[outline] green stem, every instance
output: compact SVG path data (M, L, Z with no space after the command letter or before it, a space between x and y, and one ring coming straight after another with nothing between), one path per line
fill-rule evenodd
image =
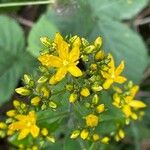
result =
M95 143L92 143L89 149L90 150L95 150Z
M39 5L52 4L54 3L54 0L46 0L44 1L38 1L24 2L16 2L8 3L4 3L0 4L0 8L9 7L22 6L35 5Z

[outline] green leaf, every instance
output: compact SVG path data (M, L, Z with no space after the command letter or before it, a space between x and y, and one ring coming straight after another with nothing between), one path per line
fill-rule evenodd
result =
M22 30L20 26L12 19L8 17L4 16L0 16L0 29L1 27L0 34L0 57L1 55L0 64L0 98L0 105L7 100L8 100L14 91L14 89L16 86L23 72L28 70L28 68L32 68L33 64L33 59L28 53L24 52L24 35Z
M76 140L70 139L70 137L66 137L64 144L63 150L72 150L81 149L78 141Z
M116 19L122 20L123 19L130 19L132 18L137 14L148 4L148 0L94 0L96 1L89 0L90 3L93 9L94 12L95 10L96 15L100 16L100 17L104 15L106 15L112 17Z
M120 65L119 64L122 59L125 60L125 69L124 74L131 80L132 80L137 83L138 82L139 82L142 77L142 75L148 63L147 49L146 48L141 38L137 33L133 31L127 26L123 24L116 21L114 21L107 17L101 17L98 23L98 24L93 31L90 38L93 39L94 39L98 36L102 36L103 38L103 49L107 51L112 53L116 61L116 65Z
M32 55L36 57L39 56L39 53L42 49L42 45L40 41L40 37L44 36L45 38L45 36L49 37L53 37L56 32L58 31L56 27L50 22L52 21L45 16L47 15L42 15L35 25L33 26L28 38L28 46L27 51L29 51Z

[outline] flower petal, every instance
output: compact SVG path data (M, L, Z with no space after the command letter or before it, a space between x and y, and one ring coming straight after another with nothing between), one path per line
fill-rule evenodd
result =
M146 107L146 104L144 102L137 100L132 100L129 104L131 107L136 108L142 108Z
M81 43L81 41L79 37L77 37L74 41L72 46L75 47L75 46L80 47Z
M120 84L125 82L127 79L125 77L121 76L117 76L114 80L115 82L120 83Z
M43 55L42 55L38 57L38 59L42 64L43 65L49 67L61 67L62 66L62 62L60 58L59 57L47 54Z
M58 81L62 80L65 76L67 72L67 71L66 67L62 67L61 69L60 67L54 76L56 81Z
M113 81L112 79L107 79L103 84L103 88L106 89L110 89L108 88L112 85Z
M77 77L82 76L83 73L82 72L77 66L73 65L67 68L67 69L73 76Z
M22 129L26 127L26 124L20 121L16 121L18 122L15 122L9 125L8 128L11 130L17 130Z
M112 76L108 73L103 71L101 71L101 75L102 73L103 78L107 79L111 77Z
M124 105L123 109L122 110L124 113L126 117L130 117L132 114L131 107L128 105Z
M19 134L18 139L19 140L20 140L26 137L29 133L30 132L29 129L25 128L26 129L22 129Z
M110 60L109 65L111 70L112 68L114 70L115 67L114 62L114 58L113 57L109 52L108 57Z
M65 59L68 57L69 47L68 43L62 39L64 38L59 34L61 33L56 33L56 35L54 41L56 45L56 49L58 52L60 58Z
M31 133L34 138L38 136L39 135L39 131L40 131L39 127L38 127L35 125L33 125L30 130Z
M80 51L79 47L76 46L74 47L73 48L70 52L69 54L69 58L70 62L74 62L78 60L80 55Z
M120 65L118 66L115 72L116 76L120 75L122 72L124 68L124 61L121 61Z

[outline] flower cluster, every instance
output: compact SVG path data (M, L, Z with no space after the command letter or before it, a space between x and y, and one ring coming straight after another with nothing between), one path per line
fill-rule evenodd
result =
M143 113L142 108L146 107L145 103L135 99L136 94L138 91L138 86L134 85L131 81L127 82L127 78L122 75L124 68L124 61L122 61L117 68L115 65L114 59L111 53L107 54L101 49L102 45L102 38L98 37L93 43L89 43L86 39L75 36L63 38L60 33L56 33L55 38L51 39L44 37L40 39L43 45L43 50L38 58L39 62L39 66L35 74L31 75L25 74L23 78L24 86L16 89L16 92L23 97L28 97L24 100L14 100L13 103L14 108L6 112L8 117L5 121L0 123L0 136L3 137L7 136L10 142L22 148L26 148L37 149L39 149L46 144L43 144L48 141L55 142L54 136L59 140L58 132L62 132L62 126L67 123L71 140L74 140L78 138L83 142L90 141L90 142L103 143L107 144L112 138L118 141L125 137L124 127L133 119L134 120L140 119ZM16 140L20 142L19 146L15 142ZM110 125L113 130L108 130ZM27 139L33 139L31 140L25 140ZM27 145L23 144L27 142Z

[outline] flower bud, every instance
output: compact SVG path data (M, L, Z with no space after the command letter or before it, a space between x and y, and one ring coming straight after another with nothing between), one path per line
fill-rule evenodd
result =
M31 104L35 106L37 106L41 100L42 99L38 96L35 96L35 97L31 99Z
M43 136L47 136L48 135L48 131L47 128L43 128L41 131L41 133Z
M47 37L41 37L40 40L44 46L49 47L52 45L51 40Z
M108 144L110 140L110 138L109 137L106 137L102 138L101 142L105 144Z
M0 122L0 129L6 129L7 127L6 123L2 122Z
M69 98L69 102L72 103L73 103L77 100L77 96L79 96L75 93L72 93Z
M90 94L90 92L88 88L82 88L80 94L85 97L88 97Z
M98 125L99 119L96 115L90 114L89 115L85 117L86 121L86 125L90 127L94 127Z
M43 76L41 76L38 80L37 82L40 83L44 83L49 79L47 77Z
M97 94L95 94L92 99L92 104L96 105L99 101L99 98Z
M74 87L73 86L72 84L68 84L67 83L66 88L68 91L72 91Z
M88 54L92 53L95 48L95 46L93 45L89 45L91 46L86 47L84 50L86 54Z
M44 86L42 87L41 87L40 91L43 97L48 98L49 98L50 94L50 90L46 87Z
M57 104L52 101L49 102L49 107L53 108L53 109L57 108Z
M99 37L95 39L97 40L94 41L94 44L96 48L100 48L102 44L102 39L103 38Z
M94 92L98 92L102 90L103 89L102 86L98 85L94 85L93 84L92 89Z
M23 79L25 84L29 84L29 83L31 79L30 75L25 74Z
M13 103L14 107L16 107L16 108L20 106L20 102L18 100L14 100Z
M94 134L93 136L93 140L96 141L97 141L101 138L100 137L98 134Z
M100 60L104 59L104 57L105 55L103 50L100 50L100 51L96 53L95 58L95 60Z
M72 139L74 139L78 137L80 133L80 130L77 130L73 131L70 137Z
M6 115L10 117L14 117L16 114L16 110L10 110L6 112Z
M19 95L25 96L30 95L31 91L25 87L21 87L16 89L15 88L16 93L21 94Z
M55 138L52 136L47 136L47 138L46 139L51 142L54 143L55 143Z
M105 108L104 104L101 104L96 107L96 110L98 113L102 113L105 109Z
M81 57L84 62L87 62L89 59L87 55L82 55Z
M89 132L88 130L84 129L83 129L80 134L80 137L84 140L88 138Z
M81 39L83 46L88 46L89 44L89 43L85 38L81 38Z

